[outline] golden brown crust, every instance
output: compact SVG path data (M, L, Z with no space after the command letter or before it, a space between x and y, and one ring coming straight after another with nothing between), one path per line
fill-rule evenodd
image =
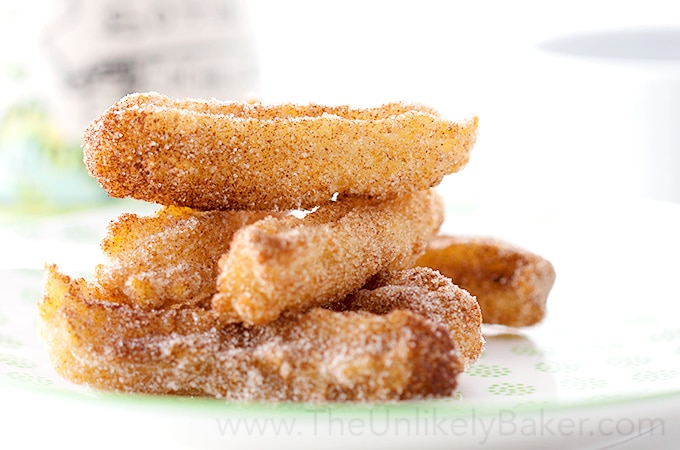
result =
M476 297L481 308L484 323L512 326L528 326L538 323L544 317L547 298L555 279L555 272L551 263L542 257L499 240L487 238L439 235L431 242L425 254L418 259L416 265L436 269Z
M303 401L353 400L374 401L449 396L455 388L457 375L463 370L463 364L447 329L409 311L397 310L384 316L363 312L337 312L316 308L301 314L287 315L265 326L248 327L238 324L224 324L209 310L198 307L175 309L146 310L109 302L99 297L102 293L82 279L74 280L58 272L55 266L48 266L44 298L39 305L42 333L57 371L66 379L100 389L133 392L210 396L232 400Z
M361 290L333 306L335 310L365 311L378 314L385 314L395 310L406 309L418 314L434 322L446 326L457 344L466 367L475 362L482 355L485 341L481 331L482 317L479 305L474 297L468 292L452 283L449 278L429 268L419 267L406 270L382 272L369 281Z
M335 106L222 102L193 99L173 100L155 93L125 96L89 125L83 135L84 161L91 175L114 197L130 197L165 205L151 218L125 214L112 224L102 245L107 261L96 268L93 281L70 278L47 265L44 296L39 304L41 330L56 370L67 380L101 389L129 392L205 396L244 401L377 401L450 396L456 386L456 378L483 350L480 306L471 295L434 270L412 267L442 224L443 204L431 187L466 164L477 135L477 117L460 122L445 121L431 108L397 102L370 109ZM300 219L284 212L295 209L307 215Z
M187 303L208 302L216 290L217 262L220 256L228 251L234 232L244 226L269 216L281 217L283 214L240 211L215 211L205 212L178 207L162 207L152 216L140 216L133 214L123 214L109 225L108 234L100 243L107 260L95 268L95 279L107 294L107 299L112 302L129 304L145 308L158 308Z
M192 99L172 100L155 93L129 95L108 109L85 130L83 138L84 160L92 176L114 197L129 197L169 205L187 206L199 209L310 209L327 202L334 196L364 196L376 199L385 199L400 193L422 190L437 185L445 175L458 170L466 164L476 137L477 117L461 122L446 121L430 108L397 103L371 109L314 105L271 105L210 101Z
M324 305L341 299L362 287L368 279L380 271L410 267L424 250L443 220L443 207L440 197L431 189L380 202L350 198L325 205L301 219L294 217L264 219L242 229L235 234L229 251L219 260L218 293L213 299L213 308L225 317L235 315L248 324L263 324L276 319L284 310L303 310L310 307Z

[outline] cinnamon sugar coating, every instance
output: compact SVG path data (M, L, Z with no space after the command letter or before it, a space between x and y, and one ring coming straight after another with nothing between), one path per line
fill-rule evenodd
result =
M457 376L465 366L446 327L406 310L396 310L385 315L362 312L338 312L317 308L302 313L285 315L268 325L249 327L221 322L217 314L198 306L149 310L108 302L97 288L82 279L72 279L58 272L55 266L48 266L44 297L39 305L42 333L56 370L67 379L99 389L129 392L207 396L243 401L334 401L338 400L377 401L449 396L455 388Z
M161 204L184 206L200 209L256 209L273 210L310 209L327 202L334 196L361 196L382 200L401 193L423 190L437 185L445 175L457 171L466 164L476 138L477 118L456 122L444 120L431 108L400 103L365 109L342 106L242 103L192 99L174 100L155 93L127 95L103 113L86 128L83 137L84 160L89 172L112 197L131 197Z
M90 281L61 274L55 265L46 266L45 291L39 305L41 332L57 372L66 379L98 389L128 392L216 397L237 401L388 401L451 396L459 373L479 357L485 344L481 331L483 309L470 294L433 269L413 267L443 223L443 202L431 188L466 164L477 134L478 118L451 123L426 106L396 103L366 109L343 106L243 103L193 99L174 100L155 93L126 95L89 125L83 135L84 161L90 173L112 197L130 197L163 205L154 216L124 214L111 224L101 246L106 258Z
M540 256L497 239L474 237L439 235L430 244L425 254L418 259L416 265L436 269L475 296L481 308L484 323L521 327L535 324L541 321L545 314L547 298L555 279L555 270L549 261Z
M247 324L263 324L276 319L285 310L301 310L339 300L362 287L371 277L380 271L410 267L424 250L441 225L443 218L443 206L439 195L431 189L379 202L365 199L348 198L329 203L301 219L294 217L270 218L259 221L236 232L229 251L220 259L217 283L218 294L212 300L213 309L226 317L235 315Z
M217 262L221 255L228 251L233 234L239 229L258 220L271 216L282 217L282 213L274 213L239 211L212 211L206 212L173 206L161 208L151 216L140 216L133 214L123 214L109 225L107 235L100 244L107 261L95 267L95 280L107 294L108 301L128 304L145 308L158 308L187 303L193 304L209 301L215 291L215 281L217 274Z
M452 283L451 279L434 270L422 267L405 270L381 272L369 281L361 290L333 306L336 310L365 311L378 314L385 314L398 309L407 309L447 328L457 344L466 367L478 360L484 349L485 340L482 334L482 314L476 299L467 291Z

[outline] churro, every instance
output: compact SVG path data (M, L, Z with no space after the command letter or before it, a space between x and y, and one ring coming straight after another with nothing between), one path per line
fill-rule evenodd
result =
M456 377L463 369L463 362L447 328L406 310L396 310L385 315L362 312L337 312L316 307L303 313L285 315L268 325L248 327L241 324L223 323L212 311L198 306L149 310L108 302L99 289L82 279L72 279L62 274L53 265L47 267L45 294L39 305L42 333L56 370L66 379L98 389L139 393L208 396L238 401L264 400L269 401L378 401L449 396L456 387Z
M95 280L107 294L107 299L112 302L123 303L145 308L158 308L189 303L194 304L209 301L216 291L217 263L221 255L227 252L234 233L244 226L266 217L283 217L283 213L274 213L239 211L212 211L206 212L178 207L162 207L151 216L141 216L134 214L123 214L109 225L108 233L100 244L106 260L95 268Z
M229 251L219 260L219 272L217 280L218 293L213 299L213 308L225 317L235 315L248 324L262 324L274 320L285 310L300 310L337 301L362 287L370 277L383 270L411 267L439 228L443 218L443 206L439 195L432 190L408 194L381 202L355 198L340 200L325 205L301 219L296 217L272 218L261 220L236 232Z
M273 210L310 209L328 202L334 197L358 196L383 199L436 186L446 174L457 171L466 164L476 138L477 118L455 122L445 120L433 110L422 106L396 103L366 109L335 106L222 102L194 99L174 100L155 93L128 95L107 110L87 127L83 137L84 161L90 173L112 197L128 197L168 205L186 206L199 209L256 209Z
M481 308L484 323L521 327L535 324L541 321L545 314L547 298L555 279L555 270L549 261L540 256L505 242L490 238L440 235L431 242L425 254L420 257L416 264L432 268L451 278L453 282L467 290L476 297Z
M366 311L379 314L385 314L398 309L407 309L447 328L457 344L466 367L475 362L482 355L485 341L481 331L482 317L479 305L476 300L469 292L453 284L451 280L440 273L429 268L420 267L407 270L382 272L370 280L361 290L333 306L338 310Z

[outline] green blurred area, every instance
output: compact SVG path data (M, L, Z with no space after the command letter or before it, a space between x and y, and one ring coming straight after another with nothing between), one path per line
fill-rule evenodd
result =
M26 212L52 212L105 203L110 200L108 196L89 175L83 163L80 142L74 141L65 137L51 120L44 108L37 102L26 102L12 105L5 110L0 117L0 208Z

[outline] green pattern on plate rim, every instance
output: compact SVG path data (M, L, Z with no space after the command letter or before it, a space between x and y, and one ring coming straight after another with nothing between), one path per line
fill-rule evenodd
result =
M512 372L509 368L496 365L474 364L465 372L470 376L476 376L484 378L491 377L497 378L509 375Z
M14 349L22 346L22 340L12 335L0 334L0 348L9 349Z
M569 389L583 390L594 389L600 389L606 387L608 384L608 380L601 378L569 378L561 381L559 386Z
M0 365L10 366L21 369L33 369L39 366L35 361L30 359L13 355L5 354L0 354Z
M43 387L50 386L54 384L54 380L50 378L45 376L37 375L26 372L12 371L5 374L6 377L14 381L24 384L34 386Z
M488 389L490 393L494 395L515 396L521 396L530 395L536 392L536 387L532 385L529 385L521 383L505 383L492 384Z

